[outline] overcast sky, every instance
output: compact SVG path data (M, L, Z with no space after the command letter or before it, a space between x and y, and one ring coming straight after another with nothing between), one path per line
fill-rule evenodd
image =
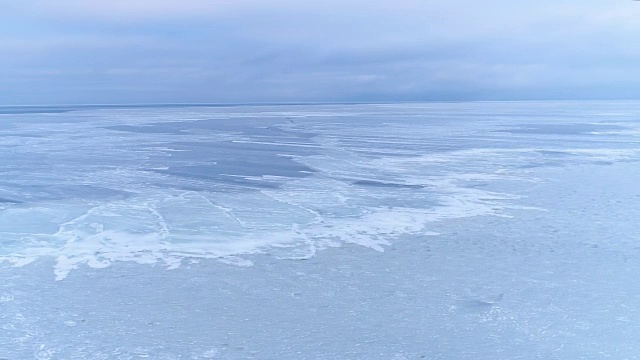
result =
M0 0L0 104L210 103L247 102L315 102L352 101L548 99L640 99L640 2L625 0L439 0L263 0L40 0Z

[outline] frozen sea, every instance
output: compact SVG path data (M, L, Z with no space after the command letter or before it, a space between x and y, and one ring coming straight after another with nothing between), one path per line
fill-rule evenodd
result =
M320 105L79 107L0 107L0 359L390 359L640 359L640 208L640 102L555 102L547 101Z

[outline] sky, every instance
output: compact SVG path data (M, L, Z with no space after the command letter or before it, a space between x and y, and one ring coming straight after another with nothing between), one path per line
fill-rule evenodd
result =
M272 0L268 1L252 0L0 0L0 105L75 104L317 102L438 101L572 99L640 99L640 2L629 0L439 0Z

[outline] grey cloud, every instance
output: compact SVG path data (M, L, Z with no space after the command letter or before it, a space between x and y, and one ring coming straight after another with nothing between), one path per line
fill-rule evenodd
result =
M173 1L149 2L104 2L95 9L85 4L71 10L79 1L63 0L61 9L50 9L52 2L31 2L32 13L16 8L0 16L12 20L3 24L9 35L0 39L0 76L4 85L0 90L1 101L7 103L61 103L321 101L509 99L548 98L632 97L640 95L630 84L640 81L640 73L635 70L640 47L635 41L640 33L640 4L575 0L558 3L549 0L513 2L500 0L475 3L467 0L437 1L334 1L320 2L266 1L216 2L188 0L180 10Z

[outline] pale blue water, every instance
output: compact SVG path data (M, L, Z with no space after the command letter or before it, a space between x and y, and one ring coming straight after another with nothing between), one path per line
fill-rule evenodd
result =
M637 354L640 288L631 281L639 269L637 216L640 202L640 102L488 102L366 105L208 106L0 108L0 270L6 282L0 284L0 359L256 358L261 359L365 359L632 358Z

